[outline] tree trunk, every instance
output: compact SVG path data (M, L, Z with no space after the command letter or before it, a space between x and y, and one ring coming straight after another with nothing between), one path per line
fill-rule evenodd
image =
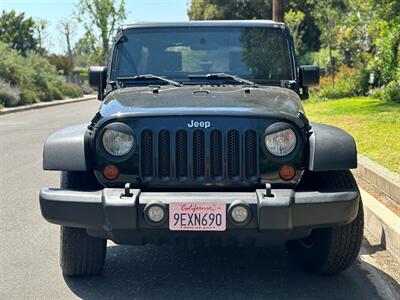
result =
M284 22L284 1L282 0L273 0L273 20L277 22Z
M330 66L330 70L331 76L333 87L335 87L335 78L334 61L332 51L332 47L330 42L329 44L329 54Z

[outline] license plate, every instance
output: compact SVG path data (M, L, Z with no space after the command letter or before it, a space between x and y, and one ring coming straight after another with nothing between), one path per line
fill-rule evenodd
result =
M203 203L170 203L169 208L169 229L175 231L226 231L226 208L225 204Z

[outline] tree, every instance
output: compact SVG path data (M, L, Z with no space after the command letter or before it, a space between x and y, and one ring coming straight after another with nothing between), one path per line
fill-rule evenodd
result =
M122 0L117 5L116 0L80 0L77 7L77 20L85 26L86 31L92 33L93 31L93 25L99 32L102 49L102 63L106 64L109 58L110 50L110 41L118 24L126 18L125 2Z
M35 26L34 24L35 32L37 37L38 45L37 51L43 55L45 52L44 42L47 38L48 36L47 27L49 26L49 22L47 20L39 18L41 19L35 19Z
M272 0L192 0L188 11L188 15L190 20L245 19L272 19ZM296 1L284 1L283 11L288 11L292 10L296 12L300 12L304 13L304 19L299 26L299 32L304 32L301 36L301 43L302 47L299 52L301 54L311 51L318 51L320 47L320 40L319 42L320 31L316 24L313 12L316 1L304 0L298 0Z
M58 71L62 71L63 75L67 76L70 75L74 68L74 66L73 62L68 56L62 55L57 55L53 54L47 57L47 58L51 64L55 66L57 70Z
M335 64L333 56L333 52L336 48L337 44L337 37L339 30L339 25L342 20L345 13L346 7L343 1L339 0L319 0L315 5L314 9L314 13L316 20L317 25L321 32L320 41L327 47L329 51L329 62L330 68L329 72L331 76L333 86L335 83Z
M71 62L72 60L73 62L73 51L71 41L71 37L76 34L76 29L75 25L71 20L67 19L62 19L59 23L59 30L65 39L66 48L68 56Z
M285 14L285 19L286 23L290 29L293 36L294 43L297 50L301 48L301 40L303 33L304 32L300 30L300 25L301 25L303 21L305 16L303 12L299 11L295 11L291 9L286 13Z
M7 44L12 48L18 50L22 55L26 55L29 50L36 50L37 48L38 42L34 35L35 24L33 18L25 18L24 13L18 14L13 10L7 12L3 10L0 19L0 42Z
M271 19L272 15L272 6L270 0L192 0L188 11L188 15L191 20L220 20L224 19L228 20L241 19Z
M284 15L285 13L284 4L283 0L273 0L273 20L279 22L284 22Z

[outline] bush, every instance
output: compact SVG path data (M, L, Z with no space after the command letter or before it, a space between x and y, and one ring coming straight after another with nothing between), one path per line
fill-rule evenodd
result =
M21 101L21 94L20 90L16 87L11 85L3 80L0 79L0 104L1 104L6 107L11 107L19 105Z
M335 77L335 84L333 84L330 77L325 77L321 78L320 87L311 91L316 94L317 97L325 99L333 99L356 96L359 95L365 95L368 90L368 72L364 68L356 69L351 68L344 65L340 67L338 72Z
M67 84L58 74L55 66L51 64L48 60L37 53L29 52L26 57L21 56L18 52L12 49L7 45L0 43L0 78L5 82L9 82L10 86L6 88L9 92L10 87L18 89L20 97L19 101L8 99L7 102L10 105L18 105L34 103L38 101L48 101L62 99L65 97L79 97L83 95L82 89L75 85Z
M66 83L60 86L60 87L62 94L69 98L76 98L81 97L83 96L83 92L81 88L77 85L72 83Z
M391 81L388 85L384 87L382 92L381 99L385 101L389 101L398 102L400 103L400 81Z

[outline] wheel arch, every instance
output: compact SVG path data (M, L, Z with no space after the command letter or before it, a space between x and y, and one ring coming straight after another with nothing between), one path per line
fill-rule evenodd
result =
M43 150L43 169L46 170L69 171L89 171L92 167L92 162L90 156L90 138L88 128L88 124L80 124L77 125L66 127L55 132L46 139Z
M328 171L352 169L357 168L357 152L355 140L352 136L343 130L329 125L313 123L311 125L312 129L309 141L309 157L307 166L310 171Z

